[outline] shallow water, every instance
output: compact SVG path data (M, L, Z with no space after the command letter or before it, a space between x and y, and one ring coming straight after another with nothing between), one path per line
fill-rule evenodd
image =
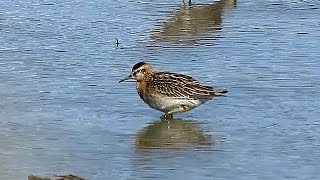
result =
M237 2L230 0L216 2L195 0L193 5L189 6L181 1L162 0L158 1L68 1L5 1L0 4L0 137L0 179L26 179L29 174L73 174L89 179L101 180L108 179L248 179L317 179L320 175L318 169L320 165L320 113L318 109L320 105L320 64L319 1L242 0ZM209 85L226 88L230 91L227 97L218 98L187 113L176 115L177 121L170 125L159 122L161 113L150 108L141 101L135 91L134 82L118 84L118 80L129 73L132 65L141 60L147 60L158 69L188 74ZM119 47L114 43L119 39Z

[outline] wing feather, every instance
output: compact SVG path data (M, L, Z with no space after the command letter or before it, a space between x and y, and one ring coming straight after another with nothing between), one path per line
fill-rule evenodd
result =
M220 96L226 93L227 92L226 90L218 89L209 86L203 85L198 81L189 76L186 75L167 72L156 72L152 77L151 84L152 88L157 92L164 95L171 97L179 98L183 98L206 99L210 99L215 96Z

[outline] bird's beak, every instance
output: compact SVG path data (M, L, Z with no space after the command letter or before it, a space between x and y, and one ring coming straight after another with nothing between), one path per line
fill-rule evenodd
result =
M134 79L131 73L130 75L120 80L119 83L123 82L124 81L131 79Z

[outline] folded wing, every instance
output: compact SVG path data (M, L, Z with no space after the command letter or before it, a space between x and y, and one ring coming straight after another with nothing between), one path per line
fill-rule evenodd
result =
M181 98L205 99L210 99L216 96L222 96L229 91L226 90L213 88L213 87L203 85L198 81L189 76L186 75L167 72L158 72L153 76L152 83L152 88L158 92L162 94L170 97Z

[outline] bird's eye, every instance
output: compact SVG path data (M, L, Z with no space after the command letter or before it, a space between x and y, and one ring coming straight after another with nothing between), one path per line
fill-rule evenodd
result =
M140 73L145 73L145 70L143 69L141 69L137 72Z

